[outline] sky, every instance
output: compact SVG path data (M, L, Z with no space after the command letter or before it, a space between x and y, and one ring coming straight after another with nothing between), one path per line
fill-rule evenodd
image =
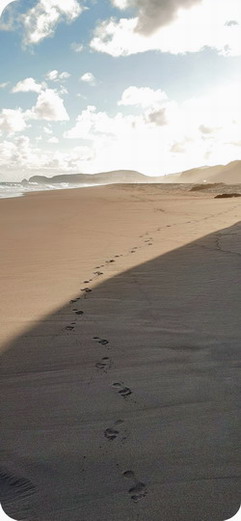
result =
M121 169L132 169L148 175L163 175L205 165L224 164L241 158L241 0L16 0L10 3L0 0L0 181L21 180L37 173L49 176L62 173L93 173Z

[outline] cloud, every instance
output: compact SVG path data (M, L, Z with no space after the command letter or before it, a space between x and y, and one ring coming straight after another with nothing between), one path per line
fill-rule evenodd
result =
M9 82L2 82L4 83L0 83L0 88L2 89L6 88L9 84Z
M14 167L18 169L22 167L35 166L39 166L40 160L40 153L39 149L36 149L31 145L29 137L23 135L17 138L13 141L5 140L0 145L0 165L2 166L6 165L8 169Z
M138 15L136 27L136 31L141 33L147 36L151 34L161 27L167 25L175 19L179 10L191 8L193 5L201 3L202 0L132 0L114 0L114 5L122 9L131 8L136 8L138 12Z
M60 73L58 70L52 70L47 73L45 77L47 78L45 79L56 82L62 81L69 78L71 76L68 72L64 72Z
M88 83L89 85L94 86L96 85L96 79L92 72L87 72L80 77L80 81L85 82L83 83Z
M106 53L116 57L154 50L158 50L165 53L180 54L191 52L199 52L205 47L214 48L219 54L241 56L241 41L239 27L241 20L240 0L215 0L189 1L183 2L176 0L165 1L155 0L128 0L128 6L133 5L138 8L138 16L129 18L111 18L100 23L96 28L89 46L94 50ZM227 20L235 20L235 24L227 24Z
M40 148L42 141L42 136L37 136L36 141L40 144L37 146L30 142L29 136L22 136L17 138L13 141L5 140L0 143L0 166L8 170L13 170L19 172L21 168L24 168L24 177L28 177L28 171L30 176L35 172L41 170L41 173L50 171L53 173L67 171L79 171L83 168L83 164L87 166L90 160L94 159L94 152L89 146L77 146L68 151L55 150L51 148L50 150L44 150Z
M166 125L167 123L166 113L166 109L165 108L161 108L163 109L156 110L148 114L148 121L158 126Z
M35 81L32 77L30 77L18 82L12 89L12 93L25 92L33 92L40 93L43 87L47 85L45 84L40 84Z
M14 16L14 2L17 0L11 0L13 1L7 0L1 0L0 3L0 30L3 31L11 31L14 29L16 18L16 16Z
M53 132L53 130L52 129L48 127L44 127L43 129L44 131L47 135L51 135Z
M183 143L175 143L171 146L170 151L173 154L184 154L186 151L185 142Z
M53 35L58 24L63 21L71 22L78 18L85 8L79 4L78 0L38 0L37 4L26 12L22 17L22 21L24 28L24 41L25 45L37 44L44 39Z
M160 174L184 170L207 163L212 164L230 161L237 158L238 151L241 159L241 148L236 144L240 143L241 123L237 115L241 112L240 85L236 84L218 88L218 94L216 88L205 95L178 103L174 100L170 100L160 89L154 90L144 87L131 86L125 89L117 106L117 113L113 115L99 111L95 107L90 105L78 115L74 126L64 133L64 139L87 140L94 151L96 160L92 167L96 171L106 169L132 168L147 173ZM125 114L121 112L121 105L125 106Z
M209 135L213 133L214 129L203 124L202 123L199 127L200 132L205 135Z
M71 49L78 53L82 52L84 49L84 45L80 43L73 42L71 45Z
M54 137L49 138L48 141L50 143L55 144L59 143L59 139L58 138L53 136Z
M62 121L68 121L69 117L61 97L55 90L46 88L41 91L42 85L37 84L32 78L28 78L20 82L14 87L13 92L26 92L33 91L38 93L36 104L30 109L24 111L20 108L16 109L10 109L4 108L0 113L0 130L8 135L13 135L14 133L24 131L27 125L26 122L30 120ZM52 132L45 126L45 132L48 133Z
M201 96L181 101L172 100L160 89L151 89L146 86L138 87L134 85L127 86L116 103L116 112L99 111L95 106L89 105L78 115L74 123L70 122L61 140L56 123L54 126L60 142L60 146L54 146L57 137L52 133L50 121L67 121L68 115L61 98L55 89L45 89L36 96L37 100L32 109L27 111L4 109L0 115L0 131L14 137L2 141L0 148L0 164L13 165L16 169L21 165L27 168L53 170L57 172L63 170L89 172L117 169L133 169L153 175L173 172L207 164L227 163L232 160L241 158L240 138L241 134L241 122L238 116L241 112L240 81L232 84L219 85ZM14 136L14 132L24 131L30 121L35 128L37 137L33 146L27 137L22 141ZM40 140L38 119L48 122L41 125L44 139ZM72 147L72 139L78 140L78 147Z
M10 4L14 2L15 1L17 0L1 0L0 7L0 17L1 17L4 11L8 6Z
M239 21L238 23L236 20L230 20L225 22L225 26L226 26L230 27L239 25Z
M165 92L160 89L156 90L150 89L152 88L146 87L138 88L134 86L131 86L124 90L121 99L118 103L118 105L122 105L129 106L139 105L143 107L149 107L158 105L163 102L167 100L167 96Z
M122 94L121 100L118 103L119 106L123 105L126 106L138 106L142 107L146 111L144 115L146 122L148 122L157 125L165 125L167 122L167 112L168 98L165 92L160 89L156 90L146 87L138 88L134 86L129 86Z
M24 115L23 111L19 108L19 109L12 110L14 109L3 109L0 113L0 130L1 130L5 133L11 135L17 132L21 132L22 131L26 128L26 124Z
M121 113L117 113L113 118L104 112L98 112L95 106L90 105L76 118L76 122L73 128L64 133L64 137L70 139L94 139L94 136L112 136L116 139L122 136L126 138L128 134L132 134L138 123L140 128L144 124L144 120L143 116L125 116Z
M129 8L131 3L130 0L112 0L112 2L113 6L118 8L122 10L128 9ZM134 1L133 4L134 6Z
M64 105L64 103L62 99L56 91L52 89L47 89L40 93L37 99L36 105L32 107L33 108L26 112L26 117L29 119L36 119L50 121L66 121L70 119Z

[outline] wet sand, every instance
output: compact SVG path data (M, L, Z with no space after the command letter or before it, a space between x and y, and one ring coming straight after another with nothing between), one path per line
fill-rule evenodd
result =
M32 194L22 198L0 200L1 242L3 253L0 260L1 290L2 405L4 443L1 452L3 505L9 516L32 521L187 521L220 521L233 516L239 507L241 496L240 340L241 292L241 204L239 199L214 199L215 194L182 192L176 188L164 189L159 185L126 186L117 186Z

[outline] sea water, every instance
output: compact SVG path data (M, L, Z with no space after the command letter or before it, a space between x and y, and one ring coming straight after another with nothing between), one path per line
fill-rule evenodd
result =
M98 186L94 184L82 184L64 183L44 184L32 182L22 184L21 182L0 182L0 198L11 198L20 197L24 195L25 193L42 191L57 190L66 189L81 188L93 186Z

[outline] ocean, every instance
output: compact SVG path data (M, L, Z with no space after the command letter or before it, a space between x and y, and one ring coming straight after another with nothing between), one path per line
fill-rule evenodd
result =
M30 182L22 184L21 182L0 182L0 198L11 198L20 197L24 195L25 193L42 191L57 190L65 189L82 188L92 186L98 186L95 184L84 184L76 183L76 184L64 182L51 184L45 183L45 184L34 182Z

